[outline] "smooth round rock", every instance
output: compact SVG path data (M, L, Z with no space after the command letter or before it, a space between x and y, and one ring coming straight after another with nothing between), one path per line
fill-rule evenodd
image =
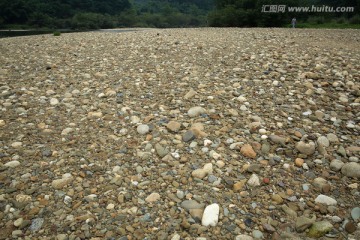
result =
M150 130L149 126L145 124L142 124L137 127L137 132L142 135L143 135L147 134Z

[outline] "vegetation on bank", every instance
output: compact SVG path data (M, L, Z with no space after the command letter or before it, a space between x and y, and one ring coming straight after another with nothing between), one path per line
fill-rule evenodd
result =
M66 29L83 30L122 27L154 27L158 28L175 27L199 27L203 26L220 27L290 27L290 22L293 17L297 18L297 27L328 28L360 28L360 0L230 0L10 0L0 0L0 29ZM283 12L261 12L264 6L284 5L288 7L324 6L345 7L354 7L354 12L334 13L324 12L309 13L303 12L291 13L287 9Z

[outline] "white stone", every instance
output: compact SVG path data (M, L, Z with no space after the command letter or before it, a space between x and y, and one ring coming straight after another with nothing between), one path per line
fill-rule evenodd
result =
M253 237L251 236L245 235L244 234L236 236L235 240L253 240Z
M18 148L22 146L22 142L15 142L10 145L14 148Z
M51 98L50 100L50 104L53 105L57 105L59 102L59 100L55 98Z
M178 234L174 234L171 239L172 240L180 240L181 238L182 237Z
M148 133L150 129L148 125L144 124L142 124L137 127L137 132L142 135L144 135Z
M332 205L337 205L337 201L334 199L328 196L320 194L315 200L316 203L324 204L329 206Z
M6 124L4 120L0 120L0 127L6 126L4 125Z
M66 135L70 133L75 129L72 128L66 128L62 131L61 135Z
M211 174L213 170L213 166L212 163L208 163L204 165L203 169L206 173Z
M20 162L15 160L14 161L6 162L8 163L4 164L4 166L12 168L14 168L20 165Z
M237 99L237 101L244 102L248 100L243 96L239 96Z
M220 208L218 204L214 203L215 204L208 205L205 209L202 218L202 225L207 227L208 226L216 226L218 222Z
M248 185L252 187L258 186L260 185L260 181L259 177L255 174L252 174L250 178L247 182Z
M17 227L21 226L24 220L23 218L19 218L14 221L14 226Z
M207 113L205 112L207 111L203 108L199 106L195 106L197 107L193 107L188 110L188 116L191 117L196 117L200 115L201 114Z

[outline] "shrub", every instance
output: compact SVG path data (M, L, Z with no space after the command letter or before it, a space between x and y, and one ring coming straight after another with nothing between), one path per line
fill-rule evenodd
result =
M60 36L61 34L61 32L60 31L57 31L53 32L53 35L56 36Z

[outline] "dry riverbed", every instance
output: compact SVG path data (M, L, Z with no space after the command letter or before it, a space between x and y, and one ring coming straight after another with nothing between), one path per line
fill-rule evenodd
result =
M155 29L120 33L96 32L63 34L59 37L44 35L0 39L0 239L173 239L237 239L360 239L360 50L360 30L246 29L206 29Z

